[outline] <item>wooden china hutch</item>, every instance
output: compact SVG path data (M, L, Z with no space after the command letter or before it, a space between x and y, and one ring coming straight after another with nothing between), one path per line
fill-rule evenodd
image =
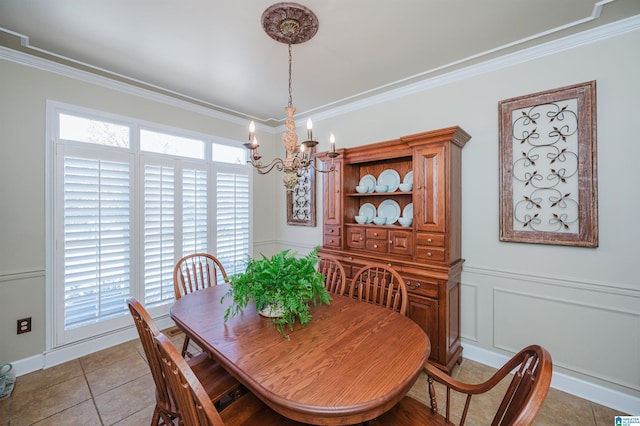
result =
M460 335L460 282L463 260L461 256L461 150L471 136L459 127L451 127L402 137L398 139L340 150L340 156L332 160L322 153L317 156L326 170L333 163L338 172L323 174L323 243L319 256L333 256L342 262L349 279L365 263L373 261L389 264L404 277L409 293L408 316L423 328L431 341L430 360L449 373L454 364L461 361L462 351ZM391 209L392 217L398 208L402 216L410 216L413 209L413 221L411 226L401 226L398 221L390 225L358 224L354 217L370 214L372 207L379 210L382 203ZM402 184L412 182L412 189L403 191L399 188L391 192L373 192L359 193L356 189L364 179L379 178L384 171L386 176L392 175L391 186L395 186L398 175Z

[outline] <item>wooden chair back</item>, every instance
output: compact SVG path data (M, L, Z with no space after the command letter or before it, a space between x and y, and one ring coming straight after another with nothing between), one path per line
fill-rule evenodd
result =
M158 424L160 416L163 419L165 424L170 424L173 418L178 416L178 409L169 390L168 384L165 379L154 339L160 332L157 326L144 307L134 298L128 298L127 303L137 329L156 388L156 407L152 424Z
M431 364L426 365L425 369L429 377L429 392L431 400L431 409L434 413L438 410L432 378L442 382L447 386L445 406L445 421L450 421L451 395L451 390L466 394L466 399L463 411L460 416L460 425L464 425L470 404L473 395L485 393L493 388L512 372L513 376L491 424L492 426L523 425L531 425L543 404L550 386L552 375L552 362L551 357L547 350L538 345L532 345L523 349L514 356L505 364L488 380L480 384L467 385L459 383L450 384L451 378Z
M318 270L325 278L325 287L329 293L340 295L344 294L346 286L346 274L343 266L338 260L330 257L322 257L318 264Z
M400 313L405 316L408 303L408 298L406 286L403 279L397 271L390 266L384 264L370 263L365 265L357 271L352 280L349 292L349 296L365 302L371 303Z
M531 424L542 406L548 392L552 377L552 362L550 354L543 347L536 345L532 345L519 352L496 373L497 378L506 376L510 371L514 371L514 375L492 423L494 425Z
M428 377L430 408L413 398L406 396L390 410L371 422L371 426L381 426L452 425L452 419L460 419L459 425L464 426L473 396L489 392L511 374L513 375L491 423L492 426L527 426L532 425L543 404L549 389L552 375L552 362L550 354L541 346L531 345L520 351L497 371L486 382L470 384L458 381L429 362L423 368ZM438 408L434 381L444 384L445 403L444 410ZM489 409L484 401L478 398L477 403L482 404L481 411L485 414ZM476 423L488 424L489 420L475 419ZM452 417L452 408L456 411Z
M223 283L227 281L227 274L221 262L213 255L206 253L195 253L183 257L175 264L173 277L175 296L177 300L186 294L205 288Z
M155 343L158 349L161 366L169 386L175 398L181 414L181 420L185 426L224 426L224 423L207 393L187 363L169 339L164 334L160 333L155 338Z

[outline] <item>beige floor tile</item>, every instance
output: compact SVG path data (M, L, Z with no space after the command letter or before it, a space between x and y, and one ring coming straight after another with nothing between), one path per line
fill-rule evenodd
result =
M611 426L615 424L614 420L615 416L622 415L620 416L629 415L629 413L622 413L612 409L592 402L591 405L592 408L596 426Z
M137 354L137 351L135 347L135 339L98 352L80 358L80 362L86 374L87 373L102 368L123 358Z
M149 425L153 416L154 409L155 405L145 408L122 420L116 423L115 426L132 426Z
M155 404L155 385L150 373L135 380L95 397L95 402L104 425L112 425L139 411Z
M94 397L102 394L112 389L134 380L150 372L149 368L145 360L136 351L133 355L123 358L104 367L92 371L86 374L87 381Z
M7 426L9 425L10 415L10 398L6 398L2 400L0 400L0 426Z
M18 377L12 395L13 398L20 398L24 395L30 394L35 390L39 390L50 386L55 385L76 377L82 376L83 372L79 360L74 360L45 369L26 374Z
M138 339L134 341L133 345L135 348L138 354L141 355L146 361L146 353L145 355L144 349L140 340Z
M595 426L595 422L590 402L561 391L551 388L534 423L535 426L550 425L576 425Z
M101 426L102 424L98 416L93 400L89 400L69 408L34 424L34 426L57 426L61 425L68 426Z
M26 394L18 398L12 395L11 400L11 426L29 425L37 421L45 419L53 415L80 403L91 399L91 395L84 376L76 378Z

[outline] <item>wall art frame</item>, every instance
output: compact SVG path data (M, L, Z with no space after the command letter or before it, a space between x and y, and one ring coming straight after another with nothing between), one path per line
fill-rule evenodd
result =
M312 168L308 168L299 178L297 183L293 191L288 191L286 195L287 211L287 224L292 225L316 227L316 200L315 177L315 173Z
M499 101L500 201L500 241L587 247L598 247L597 167L596 146L596 80L579 84Z

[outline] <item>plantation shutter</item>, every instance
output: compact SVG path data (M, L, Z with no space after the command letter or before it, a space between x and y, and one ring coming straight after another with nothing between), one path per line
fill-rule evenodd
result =
M207 220L208 222L207 211L207 195L208 191L207 178L207 172L203 170L194 170L184 169L183 174L183 255L208 251Z
M216 177L216 191L217 197L216 218L217 230L216 234L217 244L216 255L223 265L229 276L244 271L249 251L249 177L247 172L217 172Z
M63 160L63 206L64 214L63 233L64 329L68 330L128 314L126 301L129 296L131 280L130 261L131 247L130 164L125 162L65 156Z
M242 271L249 252L249 187L252 183L250 169L236 160L246 155L245 150L228 143L219 144L210 138L200 137L179 129L166 130L134 119L47 101L47 132L54 144L46 152L50 173L46 183L52 206L45 211L47 230L47 258L51 263L46 279L51 291L51 320L47 328L48 349L107 336L132 326L126 300L133 296L143 303L153 318L166 317L174 298L173 269L178 259L193 252L205 252L220 256L229 273ZM220 185L216 189L216 173L222 171Z
M157 305L174 298L173 275L173 269L175 261L175 171L173 167L154 165L144 165L144 243L143 247L144 265L144 297L145 305L150 306Z

